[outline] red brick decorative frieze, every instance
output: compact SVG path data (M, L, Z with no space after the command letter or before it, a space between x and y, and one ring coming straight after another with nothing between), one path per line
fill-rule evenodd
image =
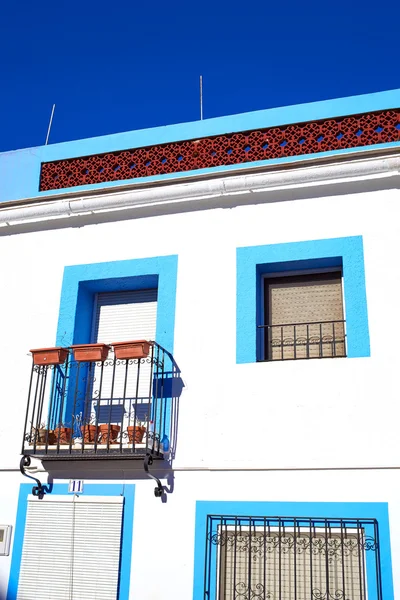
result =
M150 176L189 171L226 165L243 164L258 161L366 146L396 141L400 141L400 109L324 120L231 134L129 150L119 151L103 154L44 163L41 168L40 191L52 190L105 182L127 180Z

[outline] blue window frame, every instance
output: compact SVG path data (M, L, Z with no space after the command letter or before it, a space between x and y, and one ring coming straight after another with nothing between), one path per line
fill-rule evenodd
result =
M119 587L118 600L129 600L129 595L131 564L134 502L135 488L134 484L115 483L111 484L85 484L83 494L91 496L124 496L124 507L122 527ZM32 493L32 484L21 484L19 495L15 530L10 573L6 600L15 600L17 596L26 520L28 496ZM68 484L58 483L52 486L52 495L68 495Z
M74 344L90 343L91 339L93 312L95 304L95 294L102 292L117 292L127 290L157 289L157 305L156 342L172 354L174 342L175 308L178 258L176 255L165 256L69 266L65 267L62 287L56 345L65 347ZM67 394L67 400L64 413L70 416L73 402L73 394ZM165 421L170 421L168 415ZM113 340L103 340L107 342Z
M339 570L328 564L331 548L339 549L339 560L343 558L342 551L354 551L356 555L352 565L355 570L346 573L347 582L351 581L357 573L353 588L368 592L354 597L367 597L371 600L393 600L393 588L388 511L388 504L382 503L242 502L199 501L196 505L194 580L193 600L221 600L225 598L276 598L270 592L273 584L278 591L285 576L290 578L292 593L295 580L293 555L289 560L287 554L293 553L294 537L300 546L296 551L312 542L314 551L323 557L306 557L296 563L303 566L303 578L301 582L304 588L304 574L310 565L321 563L325 570L319 577L314 577L312 581L327 586L328 582L337 585L337 594L331 597L341 598L341 585L344 578L341 564ZM315 589L310 598L325 598L322 590ZM228 595L220 594L221 588L227 590L226 581L231 578ZM249 578L249 562L254 566L253 577ZM228 554L231 549L227 571L224 553ZM247 552L248 561L243 562L243 558L237 556ZM242 566L232 575L236 561ZM283 579L276 581L276 573L281 572ZM291 597L286 586L286 594L282 593L282 598ZM294 526L302 535L293 535ZM266 552L268 556L268 569L266 574ZM250 531L252 531L253 541L249 543ZM271 564L272 553L274 553L275 564ZM236 575L235 584L232 589L232 580ZM286 552L286 567L283 559ZM331 574L327 582L327 571ZM328 549L328 557L323 553ZM309 574L307 584L311 584ZM278 559L281 553L282 563ZM252 592L252 580L255 584Z
M237 345L236 362L240 364L254 362L262 357L261 343L257 339L257 325L261 325L262 303L262 278L264 274L307 271L337 267L342 270L344 285L344 296L347 342L347 354L349 358L370 356L370 348L364 265L363 241L361 236L348 237L237 248Z
M177 264L178 260L176 255L69 266L65 268L62 288L57 336L57 345L64 346L89 342L91 333L93 308L95 294L101 292L116 292L126 290L158 289L156 336L158 343L172 353L173 349L174 335Z

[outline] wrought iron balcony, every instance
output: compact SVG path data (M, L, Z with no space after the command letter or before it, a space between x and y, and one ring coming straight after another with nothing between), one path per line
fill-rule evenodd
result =
M40 359L54 364L40 364L34 359L31 373L22 450L22 455L52 459L141 458L145 455L162 458L170 455L175 443L176 429L177 403L182 386L178 370L171 354L155 342L150 342L147 347L148 355L140 358L119 358L112 354L108 358L103 354L99 360L87 360L74 354L74 347L60 350L62 356Z
M343 320L327 321L305 323L262 325L258 326L260 355L260 360L269 361L345 357L346 353L346 336L344 319Z

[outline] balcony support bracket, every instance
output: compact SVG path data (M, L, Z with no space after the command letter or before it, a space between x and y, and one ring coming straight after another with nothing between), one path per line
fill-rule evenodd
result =
M152 455L149 453L145 455L144 464L144 469L147 475L155 481L156 481L157 485L154 489L154 493L155 497L160 498L162 497L164 490L160 480L149 471L149 465L150 467L153 463L153 459Z
M30 466L31 462L31 458L27 455L22 455L20 463L20 470L23 475L28 478L36 482L37 485L32 487L32 494L40 499L43 499L44 495L51 492L51 486L47 486L42 484L40 480L28 474L25 469Z

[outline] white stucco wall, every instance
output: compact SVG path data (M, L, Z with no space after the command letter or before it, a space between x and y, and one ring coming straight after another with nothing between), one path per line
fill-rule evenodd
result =
M192 598L196 501L211 501L310 502L389 502L390 534L395 598L400 596L400 580L397 567L400 560L400 494L396 472L391 470L299 471L179 472L175 472L173 493L167 495L167 501L163 503L153 497L154 482L150 481L136 481L130 586L130 598L148 600L183 600ZM19 476L1 474L0 502L2 523L14 524L19 483L27 480ZM8 576L11 561L11 557L0 557L0 598L5 598ZM105 483L105 481L93 479L91 483Z
M400 597L400 580L397 566L400 560L400 511L399 507L400 493L392 472L381 471L290 471L286 472L178 473L175 477L175 489L165 504L149 501L153 485L146 482L138 484L135 491L135 513L132 554L131 597L147 600L156 600L160 598L185 600L192 597L196 501L237 501L286 502L386 502L390 498L389 509L394 587L395 597ZM156 568L158 577L154 577L155 567L153 562L148 560L154 547L153 535L157 536L160 560Z
M342 185L337 196L311 197L291 201L213 209L72 227L52 227L50 222L43 231L0 236L1 326L0 362L2 374L0 381L0 523L14 523L20 475L2 470L18 468L31 362L28 352L30 348L52 346L56 334L63 269L68 265L177 254L178 266L174 356L180 368L185 385L179 410L179 437L176 460L175 489L164 505L152 496L153 481L140 481L136 487L131 596L142 600L191 598L193 583L194 508L196 500L369 501L389 502L394 566L400 561L400 517L397 469L400 465L400 446L398 442L398 296L400 288L398 241L400 237L399 190L388 189L348 194ZM363 235L371 352L370 358L236 364L236 247ZM156 579L150 556L155 538L149 534L149 522L161 539ZM0 598L8 575L9 558L0 557ZM388 470L317 470L357 468L392 467ZM395 588L400 595L400 577L395 575ZM190 472L197 468L213 469L217 472ZM272 473L261 469L278 469Z

